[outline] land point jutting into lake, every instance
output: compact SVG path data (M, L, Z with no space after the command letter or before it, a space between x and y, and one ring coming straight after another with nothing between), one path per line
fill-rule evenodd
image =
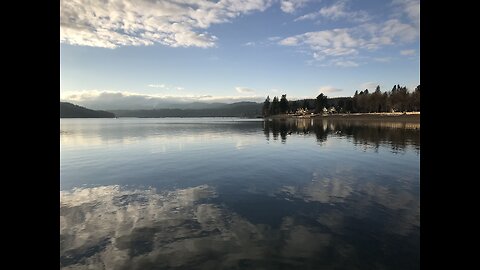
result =
M413 92L409 91L406 86L394 85L391 91L386 91L382 93L378 85L373 93L369 93L368 89L359 92L355 91L354 97L345 97L329 98L321 92L315 99L308 99L289 101L284 93L279 100L276 95L271 102L269 95L264 102L262 109L262 116L267 117L282 115L284 116L312 117L325 116L327 115L350 116L356 117L362 115L362 119L373 118L378 118L388 116L420 115L420 85L417 86ZM411 116L402 118L416 118Z
M420 112L394 112L392 113L335 113L331 114L317 113L293 114L281 114L269 116L264 117L267 119L300 118L298 119L309 118L323 118L329 120L361 121L392 121L413 122L420 123Z

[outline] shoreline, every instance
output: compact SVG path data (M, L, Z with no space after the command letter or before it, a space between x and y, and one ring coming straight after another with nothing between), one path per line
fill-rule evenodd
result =
M420 123L420 112L408 112L406 113L362 113L340 114L336 114L322 115L318 114L308 115L286 115L288 114L269 116L264 119L317 119L336 120L375 121L395 121Z

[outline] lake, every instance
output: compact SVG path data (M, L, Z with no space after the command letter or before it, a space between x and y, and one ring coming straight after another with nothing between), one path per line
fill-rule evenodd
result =
M265 121L261 119L221 118L162 118L155 119L121 118L117 119L60 119L60 267L64 269L420 269L420 127L419 123L387 122L330 121L319 119L296 119Z

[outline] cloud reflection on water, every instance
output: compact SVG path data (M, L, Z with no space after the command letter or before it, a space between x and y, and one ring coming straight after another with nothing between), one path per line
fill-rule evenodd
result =
M283 217L280 227L276 229L264 224L255 224L229 209L228 205L214 202L217 194L214 188L205 185L165 192L158 192L153 188L139 189L126 189L116 185L90 188L81 188L60 192L61 204L60 212L61 238L60 261L62 269L148 269L183 268L205 269L261 267L267 269L276 269L280 267L307 267L319 265L326 269L341 267L355 269L361 259L353 242L355 238L339 237L351 233L347 230L349 217L345 211L334 207L323 208L315 217L289 216ZM313 184L293 192L309 201L328 202L333 198L338 202L353 195L354 191L351 182L347 181L338 185L327 179L322 179L316 174ZM398 197L396 202L387 202L393 197L385 195L378 188L370 191L377 201L392 209L403 208L409 197ZM367 204L351 205L360 213ZM411 220L403 220L403 224L410 224ZM362 187L368 192L370 186ZM320 226L311 222L319 222Z

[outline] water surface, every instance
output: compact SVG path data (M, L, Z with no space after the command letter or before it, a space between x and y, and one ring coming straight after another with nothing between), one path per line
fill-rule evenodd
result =
M118 119L61 119L61 174L60 209L61 239L60 264L63 269L365 269L419 269L419 187L420 125L411 123L327 121L308 119L265 121L261 119L215 118L177 118L151 119L122 118Z

